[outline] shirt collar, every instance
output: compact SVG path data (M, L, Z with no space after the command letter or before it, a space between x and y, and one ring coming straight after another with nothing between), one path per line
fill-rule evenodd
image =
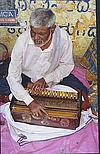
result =
M28 44L34 44L35 46L34 42L31 37L30 32L30 27L28 31L29 35L29 40Z
M53 41L54 43L54 37L55 33L54 31L52 38L52 40L50 45L47 49L43 50L46 51L53 50L53 45L54 47ZM31 37L30 32L30 27L28 32L29 34L29 43L27 44L33 44L35 46L34 42Z

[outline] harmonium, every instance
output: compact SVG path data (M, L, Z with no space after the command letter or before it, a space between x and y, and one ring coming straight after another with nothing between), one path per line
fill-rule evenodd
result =
M24 102L16 100L17 99L13 98L11 103L10 106L11 113L14 120L14 121L19 122L42 126L53 127L59 128L70 129L74 130L75 129L79 126L80 122L81 111L82 97L81 92L70 92L58 91L54 91L45 89L41 91L38 90L29 92L32 97L39 103L40 103L48 114L48 116L38 116L38 117L33 115L26 104Z

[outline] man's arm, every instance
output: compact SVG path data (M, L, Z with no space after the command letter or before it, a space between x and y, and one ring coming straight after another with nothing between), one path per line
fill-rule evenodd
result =
M35 101L29 94L27 90L25 90L21 83L22 79L21 77L22 69L22 64L23 58L22 60L23 52L23 39L19 38L16 42L16 43L13 49L11 56L11 61L9 66L8 75L7 79L10 87L10 89L12 93L15 97L17 99L21 101L24 101L29 108L32 113L37 116L41 116L46 114L47 116L47 114L44 109L43 109L41 105L37 104L39 103Z
M23 48L24 42L22 41L23 39L23 37L19 37L16 42L14 47L12 51L11 57L11 61L9 66L8 75L7 79L12 93L17 99L23 101L28 105L33 101L33 99L24 88L21 84L22 79L21 78L22 68L22 64Z
M53 82L55 83L59 83L63 78L68 76L70 74L74 67L74 64L72 52L72 42L70 38L69 37L67 45L66 43L63 45L61 51L62 49L61 53L62 51L62 56L59 63L58 67L53 71L45 76L44 78L47 83Z

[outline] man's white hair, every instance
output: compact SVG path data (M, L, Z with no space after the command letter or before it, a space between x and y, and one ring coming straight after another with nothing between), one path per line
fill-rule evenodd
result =
M45 26L46 27L50 27L55 23L56 17L54 13L53 14L52 10L43 8L38 8L34 10L31 15L30 20L30 25L36 27L40 27Z

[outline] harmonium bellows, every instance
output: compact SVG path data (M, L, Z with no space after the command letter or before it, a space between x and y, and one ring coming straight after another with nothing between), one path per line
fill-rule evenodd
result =
M13 98L11 103L10 106L11 113L13 118L16 122L20 122L25 123L36 125L53 127L60 128L71 129L75 129L79 126L80 122L81 110L81 105L82 97L81 92L69 92L57 91L53 91L45 89L46 90L38 91L40 90L32 91L30 90L29 92L30 94L34 99L35 100L43 106L45 110L48 114L48 116L45 116L45 115L41 117L39 115L38 117L33 115L25 103L21 101L19 101L14 98Z

